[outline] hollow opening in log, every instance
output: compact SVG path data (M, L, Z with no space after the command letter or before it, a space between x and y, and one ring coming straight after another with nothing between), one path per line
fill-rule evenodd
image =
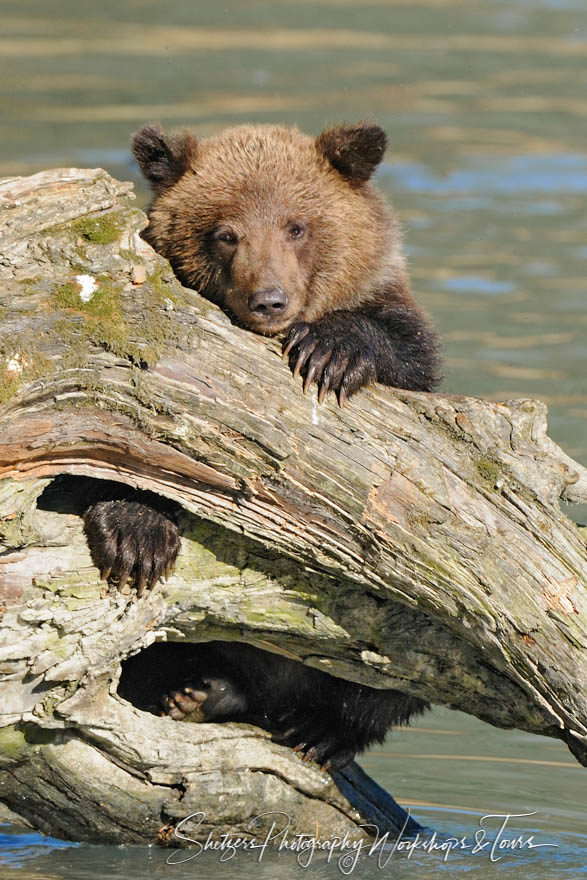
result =
M170 715L181 720L195 721L218 720L244 720L245 706L255 702L257 686L253 678L256 670L259 678L268 669L272 655L248 645L216 641L195 644L157 643L123 661L117 693L137 708L155 715ZM192 713L182 713L179 709L179 696L177 708L172 710L174 693L191 693L191 703L195 702L194 694L198 694L198 709ZM208 701L207 711L214 717L208 718L203 706ZM213 701L216 712L209 709ZM221 696L225 697L222 704L218 705ZM244 698L248 690L248 701Z
M60 474L54 478L37 499L37 508L45 511L82 516L87 508L97 501L104 499L128 499L139 491L123 482L66 474ZM155 500L161 497L149 492L141 492L142 495L152 496ZM171 502L165 501L171 506L178 507Z
M82 516L86 508L101 487L107 487L114 491L118 488L114 482L97 480L91 478L62 474L55 477L42 493L37 500L37 508L44 511Z
M294 660L239 642L212 641L194 644L157 643L124 661L117 694L140 709L158 715L167 715L176 720L199 722L237 721L253 724L273 733L276 740L304 752L306 756L335 769L340 768L373 742L382 742L392 725L405 724L429 707L423 700L396 690L380 690L338 678Z

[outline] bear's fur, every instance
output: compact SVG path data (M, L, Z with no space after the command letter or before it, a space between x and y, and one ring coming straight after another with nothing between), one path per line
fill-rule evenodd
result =
M386 135L374 124L330 128L314 139L294 128L275 126L240 126L200 141L194 133L167 134L155 124L144 127L133 137L133 152L154 193L144 238L170 262L180 281L221 306L238 324L263 335L284 334L284 351L295 374L304 376L304 389L317 382L319 401L332 389L340 402L373 381L407 389L432 390L438 381L439 357L436 337L410 294L397 220L369 179L385 153ZM247 720L272 730L310 757L331 768L340 768L371 742L381 741L392 723L405 723L428 706L422 700L393 690L379 691L339 679L245 645L217 643L213 646L186 646L187 655L165 667L164 680L168 694L162 705L171 717L204 720ZM91 504L83 518L94 561L103 576L123 583L133 577L139 596L173 566L179 547L179 534L172 510L150 496L119 496ZM138 660L132 667L140 678L142 668Z
M303 751L305 760L312 759L333 770L340 769L371 743L383 741L391 726L404 724L428 707L424 701L396 690L380 690L337 678L290 659L241 643L210 642L196 645L165 643L155 644L124 662L118 692L137 707L155 714L166 714L177 720L204 722L235 721L251 723L277 734L277 740Z
M170 262L180 281L221 306L241 325L263 335L286 334L284 349L295 372L304 374L304 388L317 382L320 401L331 388L341 401L372 381L415 390L431 390L438 381L439 356L436 337L410 294L397 219L369 179L385 153L386 136L377 125L363 124L326 129L316 140L295 128L267 125L237 127L201 141L192 133L169 135L156 125L145 126L132 139L133 152L154 193L144 238Z

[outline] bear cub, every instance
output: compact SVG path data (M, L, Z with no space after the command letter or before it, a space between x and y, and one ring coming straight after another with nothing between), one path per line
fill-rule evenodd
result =
M361 124L327 129L316 140L294 128L268 125L240 126L201 141L192 133L169 135L156 125L147 125L133 136L132 150L155 195L148 209L149 225L143 235L156 251L168 259L181 282L221 306L238 324L263 335L285 334L283 349L295 374L304 375L304 391L315 381L320 402L331 389L341 402L365 385L377 382L401 388L429 391L437 385L439 362L437 338L410 294L397 219L369 180L385 152L386 136L377 125Z
M320 403L331 390L340 403L373 381L405 389L431 391L439 381L439 350L437 338L410 293L397 218L369 179L385 154L386 136L379 126L364 123L327 129L314 139L295 128L269 125L239 126L201 141L193 132L169 134L151 123L133 136L132 150L153 191L144 238L169 262L180 281L222 307L236 323L261 335L283 335L283 350L295 377L302 376L304 392L315 382ZM382 740L391 724L405 723L428 704L394 690L381 691L338 679L291 661L241 645L216 643L216 647L193 647L192 674L171 676L169 694L163 701L164 712L175 718L197 717L202 720L247 720L279 733L283 741L330 768L341 768L371 742ZM102 575L123 585L132 577L139 597L173 567L179 548L179 535L172 508L143 492L91 503L83 518L92 556Z

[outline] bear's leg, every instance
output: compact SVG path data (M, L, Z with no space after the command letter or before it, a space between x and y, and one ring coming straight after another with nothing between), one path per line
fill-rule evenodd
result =
M235 721L250 723L270 731L276 740L303 754L304 760L313 760L328 769L340 770L371 743L383 741L391 726L405 723L429 707L422 699L394 690L376 689L341 679L278 654L268 652L244 643L215 641L191 645L170 643L151 647L125 661L119 687L119 694L141 708L179 720L196 722Z
M341 730L335 730L330 726L326 726L320 718L305 719L282 733L275 734L275 740L290 746L293 750L302 754L304 761L316 761L323 769L340 770L353 760L359 748L353 741L345 738Z
M293 711L287 714L293 719L290 727L278 736L279 740L304 754L304 760L315 760L325 769L340 770L372 743L382 743L393 725L407 725L411 719L429 709L429 704L418 698L392 689L381 690L326 676L326 680L314 680L314 698L309 697L293 707Z
M93 562L99 570L103 579L116 581L119 588L124 587L129 577L134 581L139 598L147 587L150 591L162 576L169 576L180 548L180 538L172 506L160 497L148 492L133 492L129 497L97 501L89 506L84 513L84 528Z
M236 688L245 701L239 719L271 731L276 740L303 753L304 759L315 761L327 769L341 769L368 746L376 742L382 742L393 725L407 724L411 718L428 708L428 704L416 697L391 689L377 689L347 681L281 655L266 652L250 644L217 642L214 646L214 656L210 653L212 645L204 647L193 668L198 674L190 679L202 678L202 669L213 671L213 677L223 679ZM210 711L214 710L214 702L210 703Z
M284 342L283 355L288 358L294 377L301 373L304 377L304 391L315 381L319 386L318 396L320 403L329 389L336 393L340 404L362 387L377 381L390 386L413 390L432 391L439 382L439 349L436 336L416 307L408 304L398 303L386 305L373 305L352 311L341 310L332 312L313 323L298 322L292 326Z

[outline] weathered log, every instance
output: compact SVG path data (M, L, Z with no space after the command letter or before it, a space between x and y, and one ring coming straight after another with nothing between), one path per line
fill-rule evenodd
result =
M561 512L558 501L587 501L587 472L547 437L545 406L529 399L498 404L467 398L370 388L340 410L333 399L318 407L280 360L278 343L235 327L219 309L179 285L164 262L138 237L146 217L130 205L132 188L99 171L68 170L3 181L0 193L0 801L41 829L67 837L109 841L165 840L171 827L200 809L207 818L191 836L228 828L247 835L250 817L280 809L291 816L290 830L361 834L358 824L367 817L393 829L403 818L366 789L356 767L337 782L252 726L183 724L143 713L116 694L121 660L157 640L239 640L281 653L339 676L381 688L393 687L473 714L492 723L562 738L581 762L587 763L585 582L587 569L585 533ZM118 481L160 493L182 505L182 551L171 579L138 601L100 583L82 532L79 506L89 478Z

